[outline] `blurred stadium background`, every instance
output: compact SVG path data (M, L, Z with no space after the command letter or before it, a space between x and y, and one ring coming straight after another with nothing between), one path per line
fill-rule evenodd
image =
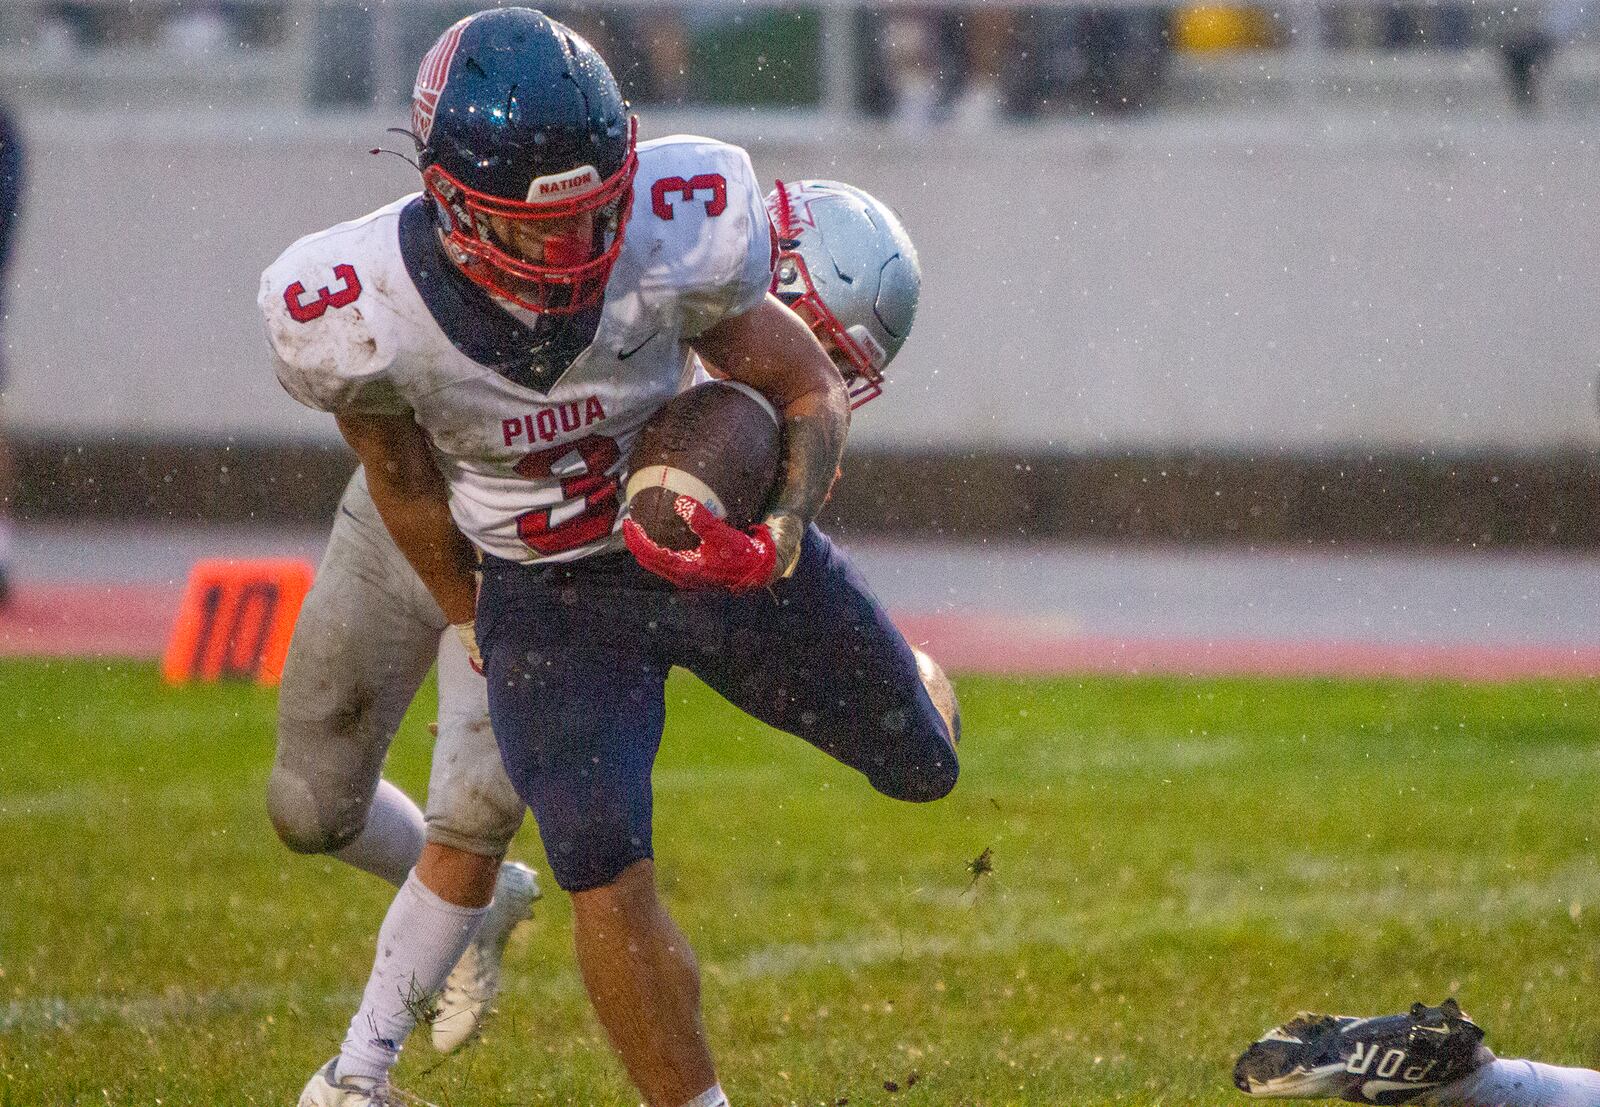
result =
M954 669L968 712L965 782L936 821L861 796L855 781L678 683L661 775L663 871L707 966L713 1032L750 1102L1229 1103L1228 1050L1301 1005L1375 1011L1457 991L1505 1049L1575 1064L1598 1057L1596 799L1600 794L1600 264L1600 51L1595 12L1569 0L1298 0L1252 5L999 0L551 4L611 57L640 110L645 137L692 130L748 145L763 177L838 176L898 206L921 250L926 281L917 324L883 397L859 412L829 526L847 539L905 628ZM268 831L259 797L272 745L272 693L251 687L166 689L153 668L189 567L199 556L316 555L352 460L331 425L282 394L267 364L254 302L259 271L291 240L416 187L402 161L368 154L403 122L415 59L443 26L479 5L450 2L13 0L0 6L0 89L29 145L28 190L3 324L5 428L16 455L14 602L0 613L0 704L17 740L0 744L0 824L13 836L0 872L0 1104L286 1102L335 1037L364 968L383 893L323 860L290 860ZM556 902L522 959L508 990L503 1034L458 1068L401 1070L431 1097L470 1102L622 1102L624 1094L573 980ZM416 790L426 778L428 697L396 742L396 779ZM993 844L996 880L973 889L966 862ZM727 903L696 895L733 871L744 878ZM242 1041L251 1062L218 1065Z
M862 411L838 508L843 526L923 536L1405 542L1593 548L1600 540L1595 381L1600 359L1596 119L1600 119L1600 45L1591 45L1592 13L1561 1L1512 9L1491 2L1292 2L1270 7L971 3L556 6L616 57L651 135L694 129L748 145L763 176L829 175L863 183L901 208L927 259L924 304L889 400ZM258 271L290 240L415 187L405 163L366 152L394 140L418 51L469 3L290 1L135 4L98 0L0 7L0 83L31 143L30 183L4 338L13 374L4 399L21 454L23 516L323 520L347 465L329 420L298 408L265 370L253 301ZM1526 102L1506 75L1529 41L1537 44Z
M849 539L971 544L1079 541L1265 549L1564 550L1584 560L1600 543L1600 425L1596 405L1600 143L1600 50L1593 12L1566 0L1516 7L1466 0L1211 6L987 3L628 3L555 6L611 54L652 135L692 129L746 144L766 178L826 175L861 183L900 207L926 258L923 307L887 398L861 411L830 524ZM368 155L403 118L415 57L471 3L310 0L141 3L88 0L0 6L0 85L29 143L29 185L3 336L11 372L4 403L17 457L20 579L76 575L56 535L116 543L133 527L322 526L352 463L328 420L293 403L266 369L253 301L258 272L293 237L369 209L416 185L401 159ZM98 560L140 580L150 572L115 556ZM948 595L912 605L948 609Z

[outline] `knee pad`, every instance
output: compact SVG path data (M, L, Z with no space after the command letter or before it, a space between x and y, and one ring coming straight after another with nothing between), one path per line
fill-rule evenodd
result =
M436 747L434 769L430 777L426 815L426 832L428 841L484 856L500 856L504 854L524 817L525 807L506 777L496 750L491 746L489 759L479 759L451 758L441 747Z
M291 851L306 854L332 853L346 846L360 834L365 825L371 797L338 797L320 792L307 780L276 765L269 778L267 789L267 807L270 820L278 836Z

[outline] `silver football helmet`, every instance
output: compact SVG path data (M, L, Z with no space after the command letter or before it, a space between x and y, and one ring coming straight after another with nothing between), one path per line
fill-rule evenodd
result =
M844 374L854 409L880 394L884 369L903 345L912 325L920 289L920 266L915 248L896 212L863 190L837 181L809 180L778 184L766 201L780 241L772 292L809 324Z

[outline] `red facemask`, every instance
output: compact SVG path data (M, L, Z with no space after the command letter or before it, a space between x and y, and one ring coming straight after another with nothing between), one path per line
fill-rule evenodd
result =
M805 322L836 364L842 363L841 368L849 393L853 410L881 394L883 377L867 350L851 336L816 290L804 259L797 250L779 250L771 291ZM805 231L794 219L786 185L779 180L776 187L775 229L780 242L798 240Z
M448 251L463 275L494 295L535 313L567 316L601 304L611 270L620 253L632 204L632 185L637 170L636 141L637 121L630 120L628 152L619 170L580 196L544 201L520 201L474 191L435 163L423 172L424 189L435 202ZM488 215L535 225L593 213L595 229L591 240L567 234L543 237L543 259L535 263L516 256L498 245L490 233Z

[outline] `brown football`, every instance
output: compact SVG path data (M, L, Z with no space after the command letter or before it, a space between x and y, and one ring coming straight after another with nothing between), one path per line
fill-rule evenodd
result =
M637 435L629 457L626 512L656 544L675 550L693 549L700 541L672 509L678 494L700 500L735 527L745 528L759 521L772 490L779 463L779 420L770 403L753 388L736 382L716 380L699 384L674 397L654 414Z

